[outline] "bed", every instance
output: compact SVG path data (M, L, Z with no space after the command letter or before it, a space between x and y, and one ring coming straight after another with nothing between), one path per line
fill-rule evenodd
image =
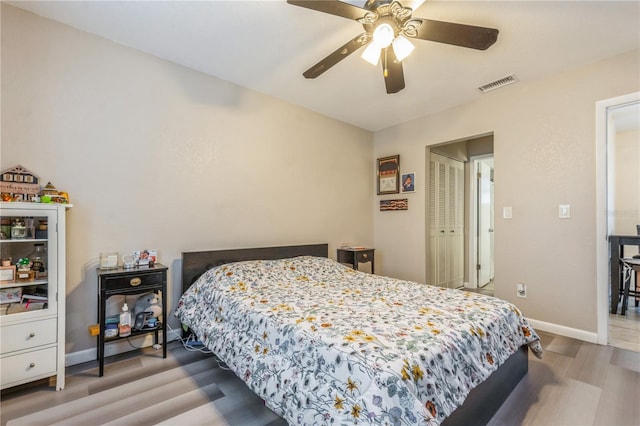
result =
M528 347L537 356L543 356L538 337L515 306L499 299L468 292L440 288L359 272L329 259L327 244L182 253L183 294L174 314L276 413L292 424L393 424L462 425L487 423L528 370Z

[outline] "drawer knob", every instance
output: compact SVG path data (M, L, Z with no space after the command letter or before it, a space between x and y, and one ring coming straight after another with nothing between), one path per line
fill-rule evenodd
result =
M130 285L135 287L136 286L140 285L142 281L141 278L137 277L136 278L132 278L130 281Z
M34 368L35 367L35 363L31 362L33 363L30 363L29 368Z
M367 253L363 254L363 258L365 259L369 256L366 254Z
M35 337L35 333L33 332L32 331L29 335L29 338L31 338Z

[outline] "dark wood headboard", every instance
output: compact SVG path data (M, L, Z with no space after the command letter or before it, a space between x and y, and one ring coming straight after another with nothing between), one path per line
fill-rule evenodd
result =
M304 255L322 257L328 257L328 244L314 244L306 245L252 248L208 251L188 252L182 252L182 293L202 274L213 267L223 264L240 261L253 260L271 260L287 258Z

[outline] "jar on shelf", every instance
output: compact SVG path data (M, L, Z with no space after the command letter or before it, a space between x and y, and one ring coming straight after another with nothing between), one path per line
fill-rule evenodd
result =
M37 279L41 279L47 277L47 251L44 243L35 243L34 246L34 250L28 257L31 263L31 270L34 271L35 277Z
M99 255L99 269L103 270L110 269L114 269L118 267L118 258L119 256L117 252L101 252Z
M16 281L19 282L33 281L35 277L35 272L31 268L31 262L29 258L20 258L17 263Z
M8 217L2 217L0 220L0 239L7 239L11 238L11 219Z
M47 239L48 222L46 217L45 219L40 219L39 222L38 226L35 232L35 238L38 239Z
M26 239L27 235L27 229L23 218L15 218L13 224L11 228L11 239Z

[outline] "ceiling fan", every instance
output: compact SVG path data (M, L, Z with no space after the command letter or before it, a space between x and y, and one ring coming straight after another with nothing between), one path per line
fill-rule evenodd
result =
M397 93L405 87L402 61L414 49L408 38L427 40L481 50L485 50L496 42L498 33L497 29L411 17L413 9L403 6L398 0L368 0L363 8L337 0L286 0L290 4L354 20L362 24L365 32L352 39L303 73L305 78L316 78L362 46L369 45L363 53L362 58L377 66L378 59L382 61L383 73L387 93Z

